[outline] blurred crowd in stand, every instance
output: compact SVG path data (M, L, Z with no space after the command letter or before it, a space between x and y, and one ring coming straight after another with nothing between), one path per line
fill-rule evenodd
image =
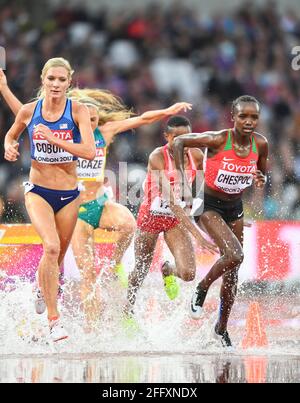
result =
M46 2L36 2L37 10L22 7L20 2L9 0L0 6L0 45L6 49L6 74L12 90L24 103L35 97L40 81L39 74L44 63L51 57L62 56L68 59L75 70L73 84L82 87L92 87L108 89L119 96L138 114L150 109L163 108L177 101L189 101L193 103L193 111L187 115L193 123L193 132L222 129L231 126L230 111L232 100L242 94L252 94L261 102L261 118L259 131L267 137L270 143L269 179L264 194L251 190L245 196L246 214L249 219L300 219L300 67L292 63L294 57L291 50L300 45L300 3L298 10L287 9L280 13L275 1L266 1L262 6L254 6L251 1L245 2L232 11L224 10L209 16L204 8L191 9L179 2L168 8L163 8L157 2L138 10L122 8L118 11L107 10L99 6L99 10L90 14L83 8L74 9L65 4L53 10ZM23 136L21 157L17 163L10 164L3 161L3 139L14 118L2 99L0 105L0 130L2 142L0 156L0 203L2 222L22 222L28 220L24 211L22 181L27 178L30 162L28 136ZM132 182L142 179L149 153L164 141L163 122L119 136L110 149L107 168L118 173L119 162L127 161Z

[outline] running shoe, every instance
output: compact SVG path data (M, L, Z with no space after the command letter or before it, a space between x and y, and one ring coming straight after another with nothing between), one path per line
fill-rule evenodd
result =
M133 315L134 314L124 314L122 318L122 327L127 337L130 338L134 337L140 330L139 324Z
M35 304L35 309L37 314L42 314L44 313L46 309L46 305L44 297L40 289L38 288L36 292L34 304ZM58 297L61 297L63 293L63 290L61 286L59 284L58 291Z
M61 341L62 340L66 339L69 337L67 332L64 328L59 318L55 320L53 320L49 321L50 332L50 336L53 342Z
M229 335L227 330L221 332L217 330L217 326L216 324L214 331L214 338L220 342L222 346L222 347L226 348L230 348L232 347L232 343Z
M120 263L116 265L113 270L117 277L120 284L123 288L128 288L128 275L123 264L121 263Z
M192 318L197 320L200 319L203 310L203 306L207 293L208 292L204 290L198 285L192 296L190 308L190 313Z
M44 297L40 289L38 289L36 293L34 304L35 304L35 309L37 314L42 314L44 313L46 309L46 305Z
M46 309L46 305L45 300L39 285L38 274L38 270L35 275L35 282L33 287L34 297L34 301L35 309L37 314L42 314L44 313Z
M178 282L178 280L175 275L171 273L172 274L165 275L164 272L164 266L170 262L166 261L161 267L162 276L163 276L164 285L164 289L167 295L170 300L174 300L179 294L180 290L180 286Z
M170 300L173 300L178 297L180 290L180 286L177 279L175 275L171 274L171 275L163 277L164 283L164 289L167 295Z

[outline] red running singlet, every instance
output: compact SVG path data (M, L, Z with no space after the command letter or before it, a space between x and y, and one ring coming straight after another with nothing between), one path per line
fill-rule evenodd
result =
M144 199L140 207L140 208L137 220L137 227L144 232L155 233L165 232L173 228L179 224L179 220L175 216L171 210L167 201L163 200L155 179L152 172L148 172L147 176L145 180ZM165 173L174 192L175 196L178 195L179 185L179 180L177 176L176 168L172 157L171 157L167 144L162 149L164 157ZM190 150L188 152L189 166L186 172L189 183L191 184L195 178L197 169Z
M232 129L229 129L227 133L227 140L223 150L212 157L207 157L207 149L205 153L204 164L205 182L208 187L222 193L231 194L240 194L248 187L252 185L253 179L253 173L255 173L257 169L258 154L257 147L254 135L251 136L251 149L249 155L245 157L241 157L236 154L234 150Z

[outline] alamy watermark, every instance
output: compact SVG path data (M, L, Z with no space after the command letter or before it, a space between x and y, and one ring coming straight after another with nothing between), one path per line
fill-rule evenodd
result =
M137 168L133 169L129 168L126 162L119 162L119 166L118 173L108 169L105 172L105 187L110 188L116 202L125 205L130 205L137 208L145 199L154 215L170 215L172 210L171 205L177 205L193 213L192 216L198 216L202 214L203 210L204 188L204 172L199 170L197 172L187 171L185 173L187 178L185 183L189 182L189 186L183 186L180 179L181 175L179 171L172 171L171 176L162 171L152 171L146 176L145 170ZM101 188L97 197L99 197L105 189ZM193 190L190 186L193 178Z
M292 61L291 65L293 70L297 71L300 70L300 46L294 46L292 50L291 54L296 56L292 59Z
M6 52L4 47L0 46L0 68L4 70L6 69Z

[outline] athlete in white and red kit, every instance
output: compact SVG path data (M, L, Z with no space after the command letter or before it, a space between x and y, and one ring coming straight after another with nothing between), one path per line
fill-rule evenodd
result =
M266 182L266 169L268 154L268 143L265 137L255 131L259 120L260 108L259 102L252 96L244 95L232 102L232 119L235 127L215 132L194 133L184 135L176 138L173 146L176 165L180 170L184 181L184 148L206 148L204 163L205 182L204 197L204 211L202 215L195 218L199 226L207 232L219 248L221 256L198 285L191 302L191 314L194 319L198 319L201 315L202 309L208 290L212 283L222 276L219 317L215 327L215 335L225 347L230 347L232 344L227 331L227 324L237 291L238 270L243 260L243 212L242 195L244 190L252 185L253 179L256 186L261 188Z
M165 131L166 145L155 149L149 157L148 171L145 183L145 195L138 214L137 223L138 228L135 237L135 268L129 277L129 283L127 301L124 311L130 321L136 299L136 293L141 286L150 268L159 234L163 231L165 240L175 259L175 267L166 261L162 268L165 290L169 298L173 299L178 295L179 289L176 276L185 281L192 281L195 276L196 268L194 252L190 234L196 238L202 247L214 253L218 249L203 238L199 230L193 223L180 205L180 196L177 191L180 190L179 176L175 167L172 148L174 140L177 136L191 132L191 124L187 118L178 115L170 118L167 123ZM197 171L202 170L203 160L203 155L201 150L195 148L191 150L186 149L184 155L184 168L190 185L194 181Z

